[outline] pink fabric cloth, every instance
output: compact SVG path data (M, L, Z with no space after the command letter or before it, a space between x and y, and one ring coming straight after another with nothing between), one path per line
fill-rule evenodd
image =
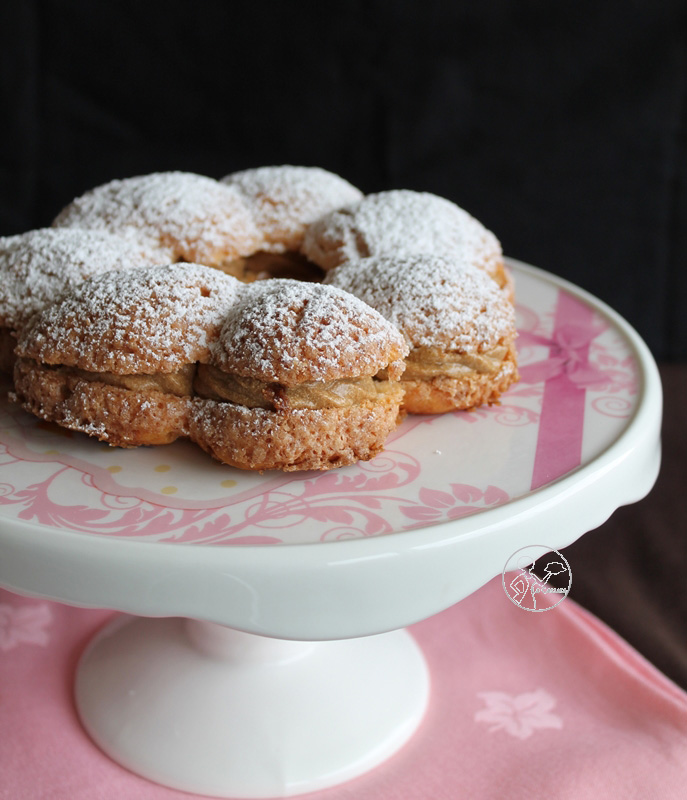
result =
M463 798L526 800L541 797L558 800L614 797L669 800L687 797L687 695L604 625L568 598L546 613L527 613L508 601L497 578L460 604L410 629L425 651L432 675L432 700L420 731L395 757L369 774L340 787L309 795L314 800L456 800ZM94 632L111 616L111 612L77 609L54 603L20 597L0 590L0 799L11 800L179 800L192 795L156 786L122 769L101 753L84 734L75 714L72 696L73 674L81 651Z

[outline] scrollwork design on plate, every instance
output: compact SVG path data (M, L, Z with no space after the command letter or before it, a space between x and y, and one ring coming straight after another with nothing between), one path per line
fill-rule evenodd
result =
M105 508L113 511L130 509L141 507L144 501L141 498L130 495L117 495L104 492L97 486L93 475L86 472L81 472L81 482L88 488L100 493L100 500Z
M354 539L361 538L361 532L359 529L343 526L339 528L333 528L329 530L320 537L320 541L324 542L329 541L343 541L349 539Z
M475 409L470 412L454 412L454 414L465 415L466 422L473 424L480 419L491 419L497 424L509 427L517 427L537 423L540 416L540 411L509 403ZM521 396L527 397L534 396L539 398L543 392L539 389L531 393L525 389Z
M0 505L15 505L17 518L52 527L85 533L171 542L234 545L254 545L288 543L290 530L298 533L298 541L303 541L301 527L310 522L310 540L330 541L384 534L393 531L392 519L406 518L408 529L424 522L455 518L508 499L509 495L493 486L484 490L459 484L452 484L450 494L422 487L416 493L413 488L420 481L420 464L414 456L400 451L387 451L381 459L366 463L354 471L324 473L294 484L293 490L282 487L223 510L176 509L159 507L137 498L108 495L95 487L90 476L62 464L41 464L49 473L21 488L5 483L0 494ZM75 479L83 486L76 503L65 503Z
M630 399L620 397L616 395L606 395L595 398L592 402L592 406L596 412L604 416L621 419L625 419L631 415L634 405Z
M389 511L404 499L394 493L409 485L419 477L420 465L414 456L397 451L386 451L372 461L359 464L353 472L328 472L295 484L291 491L288 486L265 492L257 498L231 508L231 515L227 513L194 526L182 534L170 537L175 541L192 541L207 544L246 544L245 532L262 531L258 536L262 543L277 543L290 541L289 531L295 531L301 538L303 526L309 523L317 523L317 540L328 541L340 535L343 526L350 535L361 537L382 534L393 530L388 518ZM328 523L333 523L332 527L321 528ZM256 539L253 533L251 543Z
M169 535L170 531L186 526L211 513L210 511L167 509L133 498L120 498L124 502L118 508L113 501L113 496L95 489L84 474L73 468L58 464L42 465L50 470L48 475L21 488L11 485L10 490L0 495L0 506L16 506L15 512L18 519L55 528L90 534L127 537L156 538ZM79 495L80 503L64 503L61 498L72 495L75 479L85 488Z
M330 480L315 479L308 490L297 496L281 491L269 492L246 510L242 519L231 524L227 514L223 520L213 519L184 533L182 537L187 542L189 535L197 542L231 545L249 543L244 536L236 537L247 529L265 531L260 538L265 543L288 542L288 529L300 530L301 526L308 521L333 524L321 531L318 541L325 542L390 533L394 528L390 521L396 516L407 521L400 526L404 529L460 518L509 501L510 495L501 488L490 484L483 488L466 484L452 483L444 491L422 486L415 492L409 492L410 486L386 485L393 490L389 494L380 488L368 494L357 492L352 487L359 485L358 476L350 482L335 480L330 475ZM253 534L250 543L259 543ZM399 488L405 488L406 492L395 492Z

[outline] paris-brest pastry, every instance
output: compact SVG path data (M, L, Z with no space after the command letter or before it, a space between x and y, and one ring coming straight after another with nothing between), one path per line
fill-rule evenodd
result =
M167 443L186 436L222 462L244 469L330 469L374 457L405 413L440 413L494 403L517 377L512 283L496 237L457 205L429 193L398 190L365 196L344 179L316 167L261 167L227 175L222 181L182 172L159 173L105 183L71 202L56 218L53 230L22 235L36 238L48 273L61 251L87 253L82 275L68 262L59 291L42 278L34 290L19 268L7 281L27 311L19 322L7 317L6 327L17 334L14 398L39 417L124 447ZM110 269L96 256L98 236L104 252L119 249Z

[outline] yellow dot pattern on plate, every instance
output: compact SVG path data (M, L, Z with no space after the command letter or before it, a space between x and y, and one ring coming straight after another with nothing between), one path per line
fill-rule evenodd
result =
M221 486L225 488L232 488L236 486L237 482L234 480L225 480L221 482Z
M167 495L175 494L178 490L177 487L173 486L166 486L161 489L161 493Z
M161 464L154 468L155 471L160 473L167 472L171 469L171 465Z
M122 467L120 466L110 466L106 469L110 472L114 474L122 471Z
M47 449L49 450L45 450L44 453L46 455L58 455L59 453L59 451L54 449Z

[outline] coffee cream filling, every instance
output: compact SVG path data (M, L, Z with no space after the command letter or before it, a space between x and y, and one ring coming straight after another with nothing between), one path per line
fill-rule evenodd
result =
M402 392L397 382L379 381L369 376L358 378L305 383L289 387L223 372L215 367L200 364L194 386L197 394L208 399L227 401L250 408L285 410L296 410L330 408L348 408L370 401L376 401L382 396L400 396Z
M510 349L508 345L500 345L490 350L480 353L465 353L446 351L436 347L417 347L412 350L406 360L406 368L401 377L401 381L431 380L432 378L443 377L461 379L473 374L489 376L497 374L502 367L505 359ZM385 377L385 371L381 371L377 377Z
M385 397L400 401L403 393L399 383L370 377L306 383L290 387L227 373L209 365L192 363L173 373L135 374L124 375L107 372L93 372L72 367L47 365L43 366L69 376L102 383L144 393L154 391L180 396L195 396L218 401L226 401L249 408L259 408L273 410L287 410L333 408L348 408L369 401L378 401Z
M152 391L161 392L178 396L190 396L193 392L193 382L196 370L195 362L183 366L179 371L171 373L133 374L119 374L108 372L101 372L87 371L73 367L42 365L62 373L89 381L95 381L122 388L144 393Z

